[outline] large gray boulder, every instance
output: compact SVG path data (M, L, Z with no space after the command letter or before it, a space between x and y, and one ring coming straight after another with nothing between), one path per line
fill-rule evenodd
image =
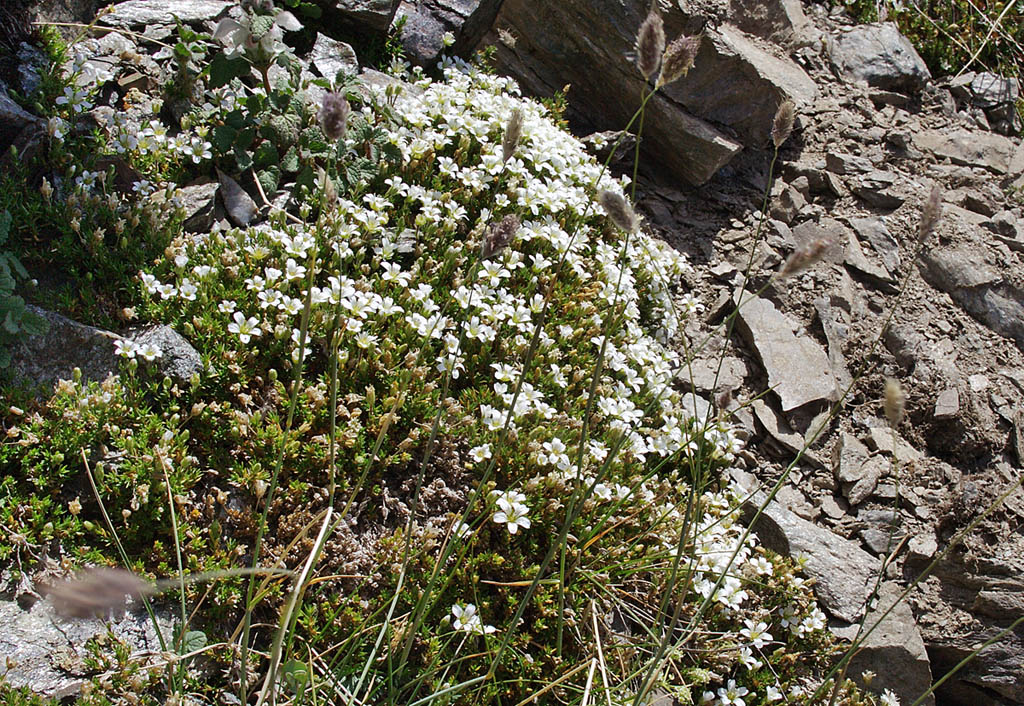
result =
M764 39L786 45L802 43L809 40L813 27L805 15L800 0L730 0L728 16L737 27L747 33Z
M29 305L29 310L47 321L48 329L44 334L25 337L12 351L11 373L15 382L31 387L51 387L60 379L72 379L75 368L79 369L86 380L101 381L117 371L118 362L115 353L114 342L119 336L108 331L85 325L53 312Z
M200 355L182 336L166 325L149 327L124 336L77 322L59 314L30 305L28 309L45 320L49 328L41 335L27 336L12 349L11 375L17 384L49 391L61 379L72 379L76 368L80 371L84 380L100 382L119 371L119 360L115 352L115 340L129 338L139 345L150 344L160 350L160 356L155 362L157 370L180 384L188 383L194 374L200 374L203 370Z
M768 143L775 114L780 104L788 99L800 106L810 105L818 95L816 85L800 66L781 53L774 53L768 50L769 45L760 43L727 23L708 31L694 66L687 77L665 87L665 95L677 102L688 112L713 124L725 126L734 131L745 146L760 147Z
M226 14L235 3L225 0L126 0L113 6L112 11L100 17L99 22L109 26L129 28L160 24L172 25L176 19L186 24L196 24L209 20L214 20Z
M59 617L47 601L40 601L26 611L16 601L0 601L0 653L7 658L7 667L3 675L4 681L15 688L26 687L45 697L60 699L77 694L92 674L84 661L89 655L85 645L92 638L104 639L109 629L117 639L126 644L138 660L145 654L160 654L161 647L155 628L147 613L141 610L128 612L113 621L97 619L71 619ZM167 616L159 616L160 629L170 640L172 620Z
M501 0L402 0L396 15L396 21L400 18L404 19L401 37L404 49L411 60L420 65L432 65L438 58L444 48L443 37L449 31L455 36L455 43L451 49L456 52L475 46L492 26L501 4Z
M1015 285L998 270L985 262L981 254L972 247L946 248L925 249L920 260L920 270L924 279L934 287L949 294L953 300L974 317L996 332L1014 341L1024 351L1024 290Z
M377 31L386 31L390 25L397 9L400 0L338 0L335 9L338 14L345 19L365 26Z
M997 174L1003 175L1009 172L1016 147L1013 140L1000 135L984 132L956 129L958 130L926 130L915 135L913 139L915 146L922 150L929 152L939 159L948 159L955 164L985 168Z
M840 33L830 44L829 51L831 60L841 73L854 80L863 81L872 86L888 90L911 92L918 90L931 78L930 72L922 59L908 39L902 35L894 23L879 23L858 26Z
M813 101L818 91L812 79L779 49L748 36L736 28L726 24L706 30L696 62L688 76L665 88L648 106L642 144L662 175L692 184L703 184L745 147L765 147L775 113L782 102L790 98L800 106ZM526 92L547 97L569 84L570 113L587 129L623 129L639 105L642 95L648 88L632 60L637 30L650 7L646 0L574 0L546 3L523 0L504 0L492 29L480 44L496 46L496 62L500 71L516 77ZM700 19L673 5L664 15L666 34L670 41L684 31L695 34L700 28Z

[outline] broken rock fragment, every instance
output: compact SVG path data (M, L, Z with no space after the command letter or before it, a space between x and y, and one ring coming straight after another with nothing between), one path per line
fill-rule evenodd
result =
M770 388L779 397L783 411L787 412L809 403L835 400L838 396L828 357L820 345L808 336L793 333L798 327L791 319L779 311L771 301L743 292L742 304L739 308L738 319L740 331L757 353L768 374ZM737 303L741 301L738 294L733 298Z

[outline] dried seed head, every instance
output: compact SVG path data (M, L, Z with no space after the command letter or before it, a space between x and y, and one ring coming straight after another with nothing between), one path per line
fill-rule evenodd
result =
M942 212L942 198L943 196L941 188L938 183L934 184L927 201L922 211L918 234L918 242L923 243L932 235L940 219Z
M663 22L656 1L652 3L649 13L639 29L636 43L637 65L645 79L650 79L658 69L665 46L665 38Z
M522 136L523 120L523 112L521 108L515 108L512 112L506 126L502 142L503 161L508 161L514 153Z
M127 596L134 600L156 592L153 586L131 572L117 568L97 567L83 571L74 579L52 586L45 587L44 592L50 600L58 614L67 617L84 618L105 615L112 612L124 611Z
M319 168L317 176L318 180L321 184L323 189L324 201L327 205L332 205L336 204L338 199L337 192L333 183L329 176L323 168Z
M629 233L637 232L639 226L639 220L633 209L628 202L621 194L608 190L602 190L598 196L598 200L608 216L616 226Z
M661 70L656 85L660 87L671 83L685 75L693 65L700 48L701 36L697 35L690 36L682 35L669 44L665 50L661 62Z
M484 259L488 259L500 253L512 240L520 229L520 220L513 214L508 214L499 223L489 226L483 240L480 256Z
M793 129L795 118L795 105L792 101L787 99L780 104L775 115L771 132L771 138L776 149L780 148L783 143L788 139Z
M322 105L318 115L319 124L325 136L332 141L342 139L345 135L350 107L348 102L340 93L330 92L324 96Z
M510 49L514 49L516 45L516 38L509 30L502 28L498 28L498 37L500 42Z
M895 429L899 424L903 417L905 409L906 397L899 382L892 378L888 378L885 383L884 394L884 412L891 428Z
M778 276L783 279L799 274L821 260L827 250L833 245L833 241L827 238L818 238L804 245L793 252L786 260L778 272Z

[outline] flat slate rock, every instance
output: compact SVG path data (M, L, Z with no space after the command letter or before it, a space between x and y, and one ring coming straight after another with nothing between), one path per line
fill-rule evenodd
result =
M335 81L338 74L343 71L348 75L359 75L359 65L356 53L350 45L322 34L318 33L309 56L313 66L321 76L331 81Z
M336 11L342 16L376 31L386 31L391 24L400 0L337 0Z
M981 167L999 174L1007 174L1010 170L1012 161L1017 147L1012 139L993 133L960 129L955 131L929 130L916 134L912 140L917 148L931 153L938 158L948 159L955 164L976 167Z
M798 327L790 318L778 311L773 302L744 292L738 318L740 331L756 351L768 374L770 388L779 397L783 411L787 412L812 402L834 401L838 394L827 354L817 342L807 336L797 336L794 332Z
M113 6L112 12L101 17L99 22L110 26L121 27L141 27L160 24L174 24L176 18L186 24L194 24L218 18L236 4L227 0L127 0Z

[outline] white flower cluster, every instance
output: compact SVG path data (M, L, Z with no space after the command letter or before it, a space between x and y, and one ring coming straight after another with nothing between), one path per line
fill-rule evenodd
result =
M119 338L114 340L115 354L122 358L129 359L139 358L148 362L152 362L162 357L163 353L159 347L151 343L147 342L140 344L131 339L123 338Z

